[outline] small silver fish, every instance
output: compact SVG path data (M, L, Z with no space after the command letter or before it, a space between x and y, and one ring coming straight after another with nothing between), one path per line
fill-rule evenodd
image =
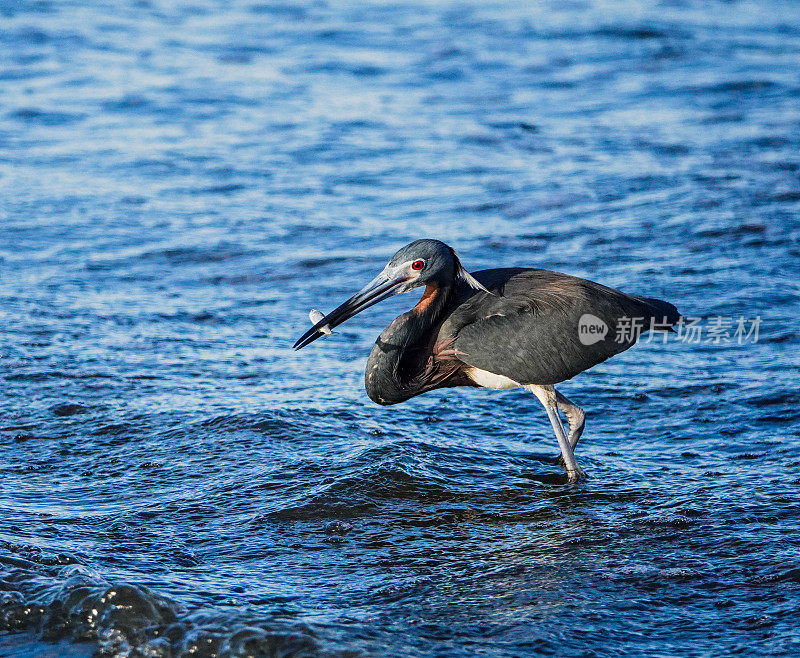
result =
M316 309L312 309L309 314L309 317L312 323L315 324L323 319L324 315L320 311ZM328 325L323 325L325 326L320 327L319 331L326 335L331 335L332 332Z

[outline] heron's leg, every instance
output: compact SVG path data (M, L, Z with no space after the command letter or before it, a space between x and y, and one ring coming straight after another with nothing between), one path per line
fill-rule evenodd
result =
M556 398L558 409L563 412L567 419L569 429L568 432L568 440L572 449L574 450L583 432L585 424L585 414L584 410L561 394L560 392L556 391Z
M545 408L557 438L569 480L573 484L586 475L578 465L571 446L565 434L558 412L556 393L554 387L550 385L529 385L525 387L532 392L538 398Z

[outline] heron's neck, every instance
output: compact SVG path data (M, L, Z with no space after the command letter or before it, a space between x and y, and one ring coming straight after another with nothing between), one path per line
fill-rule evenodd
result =
M419 346L424 341L430 330L440 319L443 310L449 302L453 286L432 283L427 285L420 301L409 311L399 316L381 333L372 350L367 363L365 382L368 395L374 401L380 404L392 404L412 397L415 393L410 393L406 386L407 373L403 367L405 358L411 348Z

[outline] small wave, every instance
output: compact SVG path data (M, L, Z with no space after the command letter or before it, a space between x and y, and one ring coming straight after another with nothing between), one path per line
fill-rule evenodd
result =
M7 117L31 124L38 124L48 126L65 126L79 121L86 117L82 114L76 114L57 111L49 111L36 108L24 108L11 112Z
M63 403L51 408L54 415L62 417L86 413L90 410L81 404L73 403Z
M771 80L763 79L751 79L747 80L733 80L703 85L696 85L684 87L681 91L693 94L734 94L757 93L772 89L778 86L778 83Z
M98 655L167 657L177 655L236 656L249 655L298 656L325 655L309 628L286 624L267 624L250 619L245 615L213 610L193 613L185 606L142 585L110 582L83 565L73 564L58 568L46 564L60 561L57 556L40 556L36 562L14 557L13 550L33 557L37 549L0 544L0 633L32 632L47 642L71 641L96 643Z
M597 36L606 37L613 39L638 40L662 40L679 37L687 38L687 35L678 33L672 26L664 30L646 26L636 27L608 26L600 28L594 32Z

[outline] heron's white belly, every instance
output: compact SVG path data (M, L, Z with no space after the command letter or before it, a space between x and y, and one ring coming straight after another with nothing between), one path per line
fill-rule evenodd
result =
M507 377L473 367L465 370L465 372L470 379L477 384L482 387L499 390L517 388L523 385Z

